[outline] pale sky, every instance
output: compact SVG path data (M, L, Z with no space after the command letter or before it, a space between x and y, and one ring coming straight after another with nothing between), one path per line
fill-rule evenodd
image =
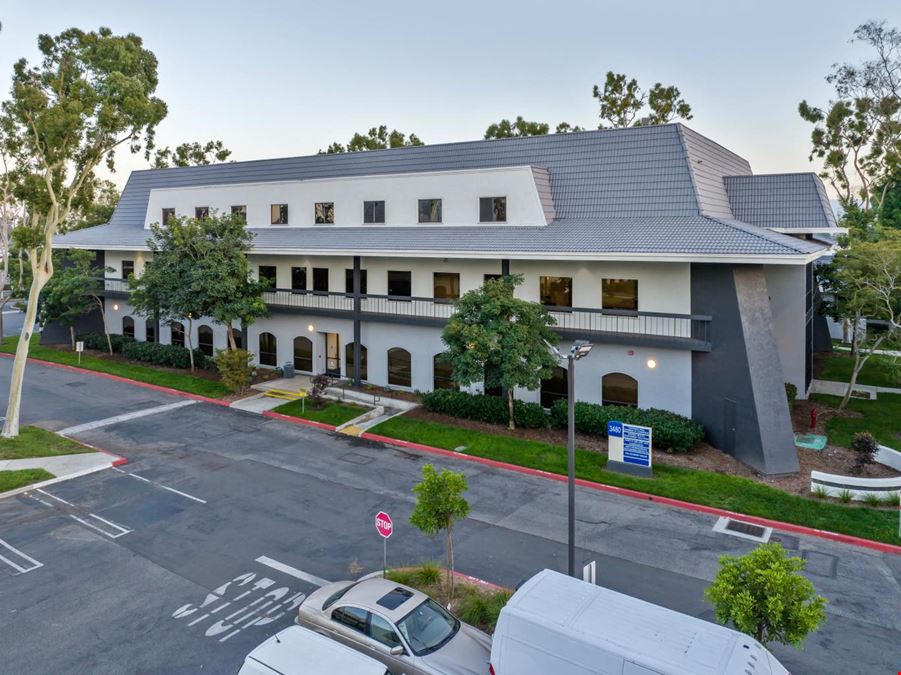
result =
M800 99L824 105L832 91L824 79L834 61L863 59L869 52L849 42L854 27L874 17L901 27L901 2L876 0L852 2L786 0L678 2L537 1L371 2L287 2L113 1L4 0L0 6L0 98L7 95L13 62L23 56L36 59L36 36L75 26L89 30L106 24L118 33L135 32L159 58L160 95L170 109L158 132L158 145L220 138L239 160L311 154L337 140L345 143L352 134L382 124L419 135L427 143L479 139L491 122L520 115L532 120L596 127L598 107L590 92L608 70L627 73L647 88L657 81L678 86L695 111L688 125L748 159L756 173L808 170L809 126L796 113ZM121 187L131 169L147 168L142 156L121 156L114 179Z

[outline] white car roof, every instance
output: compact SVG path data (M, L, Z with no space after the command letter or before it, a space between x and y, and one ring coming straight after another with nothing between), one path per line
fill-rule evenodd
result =
M271 637L254 649L246 658L240 674L276 672L285 675L334 675L338 673L353 673L363 675L386 675L385 665L344 645L312 631L298 626L291 626Z

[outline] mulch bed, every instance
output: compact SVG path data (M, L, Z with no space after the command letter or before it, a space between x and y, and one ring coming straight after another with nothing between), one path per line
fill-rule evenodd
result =
M800 472L795 475L780 477L765 477L731 456L708 444L702 442L689 453L670 453L655 449L652 460L656 464L686 468L742 477L757 480L787 492L810 497L810 472L814 470L837 474L856 475L863 477L892 477L899 473L881 464L870 465L860 474L854 473L854 452L848 449L830 445L820 451L798 448ZM423 408L417 408L405 414L410 418L450 425L483 433L504 435L552 444L566 446L566 429L518 429L512 432L504 426L452 417L427 411ZM807 401L797 401L793 409L793 421L795 430L800 433L808 431L810 405L816 405L819 413L817 432L825 434L825 422L837 412L819 403L813 404ZM577 432L575 438L577 448L607 454L606 438L583 434Z

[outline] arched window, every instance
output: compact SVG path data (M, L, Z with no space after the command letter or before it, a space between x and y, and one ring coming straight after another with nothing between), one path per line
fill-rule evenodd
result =
M313 372L313 346L312 342L309 338L302 336L294 337L293 346L293 358L294 366L297 371L308 372ZM261 336L261 354L262 352L262 334ZM269 335L268 333L263 335ZM275 351L273 346L273 352Z
M179 322L170 322L171 340L171 345L183 347L185 346L185 332L184 325Z
M407 350L400 348L392 348L387 351L388 361L388 384L392 385L408 387L412 387L411 355Z
M354 377L354 342L346 343L345 352L346 376L350 378ZM365 345L361 345L360 350L360 376L361 380L368 380L367 353L367 349Z
M264 332L259 335L259 364L273 367L277 365L277 342L276 338L272 333Z
M433 356L433 389L459 389L458 385L452 378L452 365L446 353L442 352Z
M602 377L602 405L616 405L637 407L638 403L638 383L636 379L623 373L616 372L607 374Z
M213 343L213 331L210 326L202 325L198 327L198 346L202 353L208 357L212 357L214 352Z
M495 396L500 397L504 395L504 391L502 386L498 385L489 386L489 381L496 381L496 378L500 376L497 366L490 364L486 364L483 382L484 390L484 394L490 396Z
M135 338L135 326L134 319L129 316L124 316L122 319L122 335L129 338Z
M153 320L149 320L145 322L145 338L146 342L154 343L157 341L156 332L156 324Z
M548 408L552 407L555 402L560 399L566 400L567 396L568 374L566 369L558 366L553 369L553 373L549 379L542 380L540 394L540 399L542 407Z
M244 338L243 331L237 329L233 329L233 335L235 343L236 349L243 349L243 344Z

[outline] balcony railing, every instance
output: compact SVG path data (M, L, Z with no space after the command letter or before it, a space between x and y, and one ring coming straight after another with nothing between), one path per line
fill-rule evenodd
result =
M556 323L555 330L564 337L590 337L598 341L625 343L641 343L704 351L709 351L711 316L588 308L569 308L547 306ZM454 312L453 302L426 298L367 294L360 297L360 309L359 318L363 319L434 325L443 325ZM263 293L264 300L272 309L338 316L355 317L353 294L285 289L273 289ZM111 294L128 293L128 283L121 279L105 278L104 289Z

